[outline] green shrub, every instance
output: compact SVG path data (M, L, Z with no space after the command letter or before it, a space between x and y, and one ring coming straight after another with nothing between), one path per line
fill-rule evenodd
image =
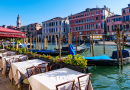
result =
M13 51L15 51L15 48L13 47L10 49Z

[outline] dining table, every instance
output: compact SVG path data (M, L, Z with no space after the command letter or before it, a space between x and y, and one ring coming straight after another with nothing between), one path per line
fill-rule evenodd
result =
M62 68L60 69L59 69L43 73L31 76L28 80L30 84L32 90L56 90L56 85L72 80L75 80L75 85L79 86L78 85L78 79L76 79L80 76L85 75L86 74L76 71L66 68ZM88 86L88 90L93 90L91 82L91 80ZM89 78L89 75L86 77ZM60 90L62 90L61 88Z
M2 73L3 75L5 75L7 62L6 64L7 61L9 64L16 62L16 60L15 62L16 58L19 58L25 55L11 55L13 56L8 56L2 57L2 63L1 68L3 68Z
M46 66L49 64L44 61L39 59L31 59L33 60L29 60L21 62L12 63L11 66L10 70L9 75L10 80L14 80L15 81L15 85L17 85L19 89L20 85L20 81L24 79L25 77L22 76L18 71L18 70L27 77L28 77L27 70L26 69L33 66L38 66L40 64L45 63L47 63L42 66L48 67Z

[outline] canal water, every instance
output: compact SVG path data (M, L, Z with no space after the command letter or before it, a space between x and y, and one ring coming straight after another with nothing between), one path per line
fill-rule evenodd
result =
M94 90L130 90L130 64L126 65L124 65L122 71L119 67L118 69L117 66L101 66L87 67L89 68L89 72L92 73L91 78L92 85ZM103 52L103 45L94 45L94 54L95 56L104 55ZM105 48L106 50L105 55L110 56L112 56L112 51L116 50L116 46L114 46L106 45ZM92 55L90 51L90 50L87 51L83 53L80 53L80 55L89 57L90 56ZM50 45L52 44L48 43L48 49L50 49L51 47ZM52 48L54 48L55 47L55 43L54 42ZM68 43L64 43L64 46L68 45L66 44ZM85 44L86 47L89 44ZM128 49L130 48L125 48ZM39 45L41 45L40 43ZM73 45L75 45L74 43Z

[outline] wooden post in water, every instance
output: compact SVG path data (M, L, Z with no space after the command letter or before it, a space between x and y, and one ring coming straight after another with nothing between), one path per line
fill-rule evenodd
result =
M41 36L41 51L42 49L42 34Z
M69 38L70 40L69 36L69 32L68 35L68 44L70 43L69 40L70 42Z
M79 47L80 45L80 32L79 34Z
M94 54L93 43L93 29L92 31L92 55L94 58Z
M72 43L72 29L71 32L71 36L70 34L71 40L71 45Z
M61 27L59 30L59 58L61 58L61 50L60 45L61 41L60 43L61 39Z
M51 51L52 49L52 33L51 35Z
M55 39L55 49L57 49L57 36Z
M62 48L63 46L63 35L62 37Z
M118 38L118 34L117 25L116 28L116 36L117 48L117 62L118 62L117 66L119 69L119 44L118 40L119 42Z
M47 49L45 48L46 44L46 36L44 39L44 49Z
M118 34L119 44L120 53L121 65L121 69L123 69L123 60L122 57L123 59L122 52L120 40L120 34L118 24L117 27Z
M34 48L34 36L32 36L33 42L33 50Z
M35 40L36 46L35 47L37 51L37 35L36 37L36 42Z
M30 50L32 50L31 44L32 42L32 37L30 37Z
M48 41L46 37L46 49L48 49Z
M45 45L44 41L45 37L43 35L43 50L44 48L44 43Z
M39 40L39 34L38 37L38 48L40 51Z
M105 36L103 32L103 43L104 55L105 53Z
M124 51L124 31L122 29L122 48Z
M76 32L76 55L77 53L77 36L78 32Z
M90 34L89 32L89 36L90 46L90 53L91 51L91 39Z

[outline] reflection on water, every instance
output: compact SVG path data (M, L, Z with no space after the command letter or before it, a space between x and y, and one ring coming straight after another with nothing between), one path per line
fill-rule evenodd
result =
M126 65L124 65L123 70L119 69L115 66L97 66L95 70L95 68L93 68L89 70L90 72L91 73L92 73L91 79L93 87L95 90L130 90L130 64Z
M117 66L96 66L96 69L95 67L91 67L91 69L89 69L89 72L92 73L91 80L93 87L94 90L130 90L130 64L126 65L124 65L123 70L117 68ZM95 45L94 48L94 55L96 56L103 55L103 45ZM110 56L112 56L112 51L115 51L116 50L116 46L112 46L106 45L105 48L106 49L105 52L106 52L105 55ZM83 53L80 53L80 55L85 56L89 56L87 57L91 56L91 54L90 50L87 51ZM52 46L53 50L55 48L55 44L54 41ZM52 44L48 43L48 49L50 49L51 47L50 45ZM68 44L66 43L64 43L64 46ZM72 44L75 45L75 44L76 43ZM41 45L40 43L39 46ZM89 44L84 44L87 45Z

